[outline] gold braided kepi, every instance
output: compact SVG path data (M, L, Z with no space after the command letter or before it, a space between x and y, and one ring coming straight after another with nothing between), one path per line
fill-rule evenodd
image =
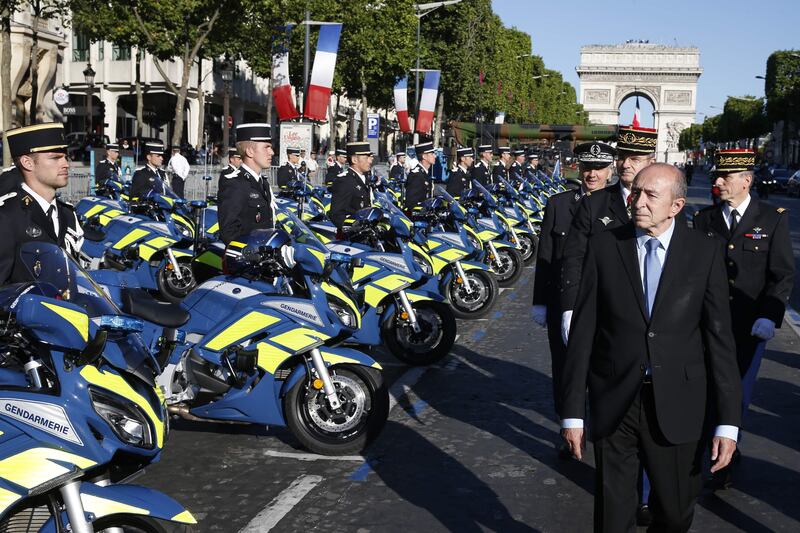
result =
M657 145L658 134L656 129L636 127L632 126L619 126L618 130L617 145L616 147L618 152L625 152L643 154L647 154L656 153Z
M717 151L715 157L715 173L730 173L746 171L753 171L755 164L755 152L750 149L726 149Z

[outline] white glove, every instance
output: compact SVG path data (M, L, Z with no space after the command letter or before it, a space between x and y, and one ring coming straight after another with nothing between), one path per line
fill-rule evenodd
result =
M775 334L775 324L772 320L765 318L760 318L755 321L751 331L751 335L755 336L765 341L767 341L773 338Z
M547 307L544 305L532 305L532 316L534 321L542 327L546 327L547 323Z
M571 321L573 310L569 310L562 313L561 329L562 339L565 345L567 345L569 336Z

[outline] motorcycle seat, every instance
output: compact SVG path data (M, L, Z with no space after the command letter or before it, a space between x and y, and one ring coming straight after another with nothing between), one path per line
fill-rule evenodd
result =
M105 239L105 232L93 228L87 225L83 227L83 234L85 239L92 241L99 242Z
M177 328L187 323L190 318L190 314L179 305L173 303L161 302L152 297L149 293L141 289L129 289L123 291L122 297L123 311L127 313L141 318L155 324L168 328Z

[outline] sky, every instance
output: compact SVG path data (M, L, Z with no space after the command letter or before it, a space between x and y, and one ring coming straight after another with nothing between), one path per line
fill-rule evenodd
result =
M720 113L727 96L764 96L764 81L754 77L765 74L767 57L775 50L800 49L800 0L694 0L594 0L492 0L493 8L507 26L514 27L531 35L534 54L542 56L546 67L558 71L578 90L579 84L575 69L580 59L580 46L592 44L622 44L628 39L645 40L657 44L699 47L702 73L698 81L697 109L696 122L703 122L704 114L711 116ZM640 99L642 126L653 126L652 106L646 99ZM620 122L631 122L635 99L628 99L622 104Z

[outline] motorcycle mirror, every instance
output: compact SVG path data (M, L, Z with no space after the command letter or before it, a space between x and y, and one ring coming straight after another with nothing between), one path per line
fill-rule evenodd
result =
M104 351L107 339L107 331L100 329L97 333L87 344L85 348L81 352L77 364L81 366L92 364L98 360Z
M195 208L202 209L207 207L207 202L202 200L194 200L190 202L190 207Z

